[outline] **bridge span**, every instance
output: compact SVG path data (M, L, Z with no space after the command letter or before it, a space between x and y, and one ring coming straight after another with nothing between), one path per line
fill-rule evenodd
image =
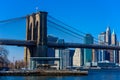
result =
M105 49L116 50L120 50L120 46L116 46L104 45L93 44L89 44L75 43L62 43L48 42L47 44L48 48L83 48L96 49ZM10 40L6 39L8 40L4 39L0 39L0 45L7 45L20 46L36 46L36 42L32 40L26 40L28 41L24 40Z
M30 40L24 41L26 40L16 40L4 39L0 39L0 45L6 45L19 46L35 46L35 41Z

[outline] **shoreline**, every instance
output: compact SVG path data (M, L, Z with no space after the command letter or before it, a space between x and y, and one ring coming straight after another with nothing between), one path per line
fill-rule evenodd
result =
M0 76L83 76L88 75L88 71L51 71L47 70L49 71L46 70L44 71L4 71L0 72Z

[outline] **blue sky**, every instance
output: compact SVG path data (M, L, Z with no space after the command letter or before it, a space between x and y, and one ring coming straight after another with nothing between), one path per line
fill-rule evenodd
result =
M36 7L40 8L39 9L39 10L48 12L48 14L70 25L78 29L83 32L87 33L91 33L95 38L101 32L105 31L108 25L109 27L110 25L111 30L114 29L117 35L119 42L120 40L120 36L119 38L120 32L120 1L118 0L1 0L0 3L0 20L3 20L11 18L23 16L36 12ZM0 26L0 38L4 37L5 38L9 37L12 39L16 38L17 39L25 39L25 29L25 25L19 25L19 23L24 24L26 24L21 21L20 22L16 22L17 26L12 27L6 30L1 28L4 28ZM23 59L23 48L19 47L8 47L9 53L9 57L12 62L12 59L15 55L15 59ZM21 26L24 27L22 30L21 27ZM9 33L9 35L5 34L8 33ZM12 37L8 36L11 35L12 35ZM15 23L11 23L9 24L13 24ZM14 31L15 29L16 31L16 32ZM8 27L10 27L9 25Z

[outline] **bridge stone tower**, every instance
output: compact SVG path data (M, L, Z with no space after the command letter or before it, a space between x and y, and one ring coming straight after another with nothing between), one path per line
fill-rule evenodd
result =
M36 45L34 46L29 46L25 48L24 56L24 60L27 66L29 65L29 66L33 65L33 62L35 63L39 63L44 64L47 62L43 61L40 62L39 60L33 61L31 61L31 59L29 58L35 57L39 58L40 57L47 57L47 12L39 12L37 13L33 13L32 15L28 16L27 15L26 24L26 40L31 40L35 41Z

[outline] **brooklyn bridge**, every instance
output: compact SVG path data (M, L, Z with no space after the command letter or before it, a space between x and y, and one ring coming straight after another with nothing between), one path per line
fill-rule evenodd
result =
M50 26L53 28L55 28L62 32L70 35L76 38L84 37L82 35L74 31L75 29L72 30L68 29L73 27L70 27L70 26L63 23L65 25L64 26L60 24L62 23L57 23L55 18L49 15L48 14L47 12L43 12L39 11L41 12L34 13L30 15L25 16L17 18L10 19L6 20L0 21L0 23L4 23L21 19L26 18L26 40L22 40L6 39L0 39L0 45L8 45L13 46L24 47L24 59L27 65L41 64L47 64L47 61L52 60L50 61L60 60L60 57L51 57L47 56L47 54L48 48L59 49L76 48L80 48L97 49L103 49L116 50L120 50L120 46L105 45L101 45L97 43L91 44L85 44L81 42L70 42L64 41L59 43L55 42L52 42L48 40L48 35L49 35L48 31L49 29L49 25L53 24L59 26L59 27ZM67 28L65 26L66 26L67 26L70 28ZM65 38L64 36L63 40Z

